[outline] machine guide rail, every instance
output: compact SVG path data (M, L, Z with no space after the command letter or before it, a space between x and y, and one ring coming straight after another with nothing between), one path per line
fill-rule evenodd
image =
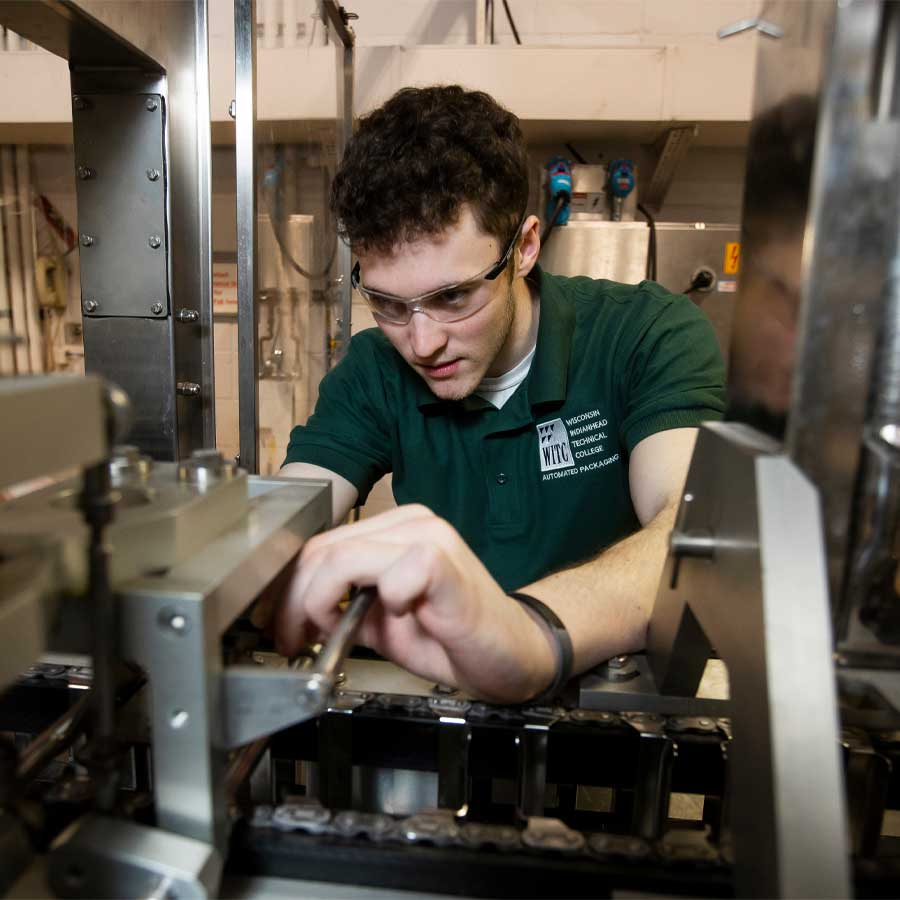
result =
M432 890L440 883L442 892L483 896L601 896L614 885L702 896L730 895L732 872L726 844L712 840L719 827L699 822L667 828L665 813L654 820L652 832L638 833L645 815L609 824L626 829L626 833L574 827L542 810L544 790L549 784L546 754L522 754L520 780L540 795L539 814L527 814L520 795L503 822L480 817L483 810L473 801L474 779L470 750L446 772L440 747L445 734L455 730L493 734L511 744L526 733L543 733L545 740L558 734L570 740L593 737L636 745L643 759L645 746L665 746L669 750L626 765L642 781L645 797L659 790L665 797L653 805L668 807L669 773L679 745L691 743L725 763L731 728L727 719L571 709L562 706L502 707L445 694L423 695L337 690L325 716L279 735L272 745L273 767L286 755L303 756L304 735L318 734L319 796L286 796L283 803L248 806L231 839L228 872L235 875L316 878L353 883L364 866L366 884ZM437 744L438 804L443 808L445 796L453 798L452 808L421 809L405 816L350 808L350 790L332 790L336 781L346 789L352 764L391 765L390 761L374 762L365 736L353 738L352 725L392 730L390 743L402 745L401 755L417 754L418 741L407 741L412 729L433 733ZM444 781L465 771L465 783L447 791ZM667 776L655 778L660 768Z
M427 811L400 819L381 814L329 810L302 801L255 809L250 819L235 830L230 849L229 874L289 877L304 873L303 877L353 883L364 866L366 883L375 886L431 890L438 884L442 893L487 896L604 896L617 885L700 896L729 896L731 867L712 847L703 830L680 830L674 838L656 842L623 835L578 832L556 819L534 817L521 829L505 825L457 822L449 811Z

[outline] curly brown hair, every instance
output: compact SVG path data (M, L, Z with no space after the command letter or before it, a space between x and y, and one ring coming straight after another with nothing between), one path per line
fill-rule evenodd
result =
M338 217L340 233L357 252L391 253L397 245L437 234L457 222L463 205L468 203L481 229L504 242L510 239L525 210L528 197L527 153L518 118L485 93L453 85L402 89L380 107L360 120L358 129L350 141L332 185L331 207Z

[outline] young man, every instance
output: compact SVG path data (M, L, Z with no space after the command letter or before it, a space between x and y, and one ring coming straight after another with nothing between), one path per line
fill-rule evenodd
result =
M332 204L358 261L353 280L371 307L379 327L354 336L345 359L323 380L314 416L293 431L282 475L331 479L336 523L390 470L399 509L317 536L305 546L277 623L280 648L289 655L316 631L330 632L339 617L339 602L350 585L376 585L379 599L360 631L360 640L413 672L496 702L521 702L615 654L641 649L698 424L724 411L723 366L712 328L690 301L648 282L637 286L551 276L539 270L539 220L525 214L528 196L527 154L516 118L486 95L452 86L403 90L361 121L333 184ZM521 590L539 601L513 599L510 590Z

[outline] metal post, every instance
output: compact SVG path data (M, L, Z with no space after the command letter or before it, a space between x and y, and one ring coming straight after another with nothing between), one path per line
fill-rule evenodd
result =
M197 148L196 199L198 244L200 255L197 280L202 350L201 382L203 445L208 448L216 447L215 396L215 383L213 341L214 330L212 300L212 225L211 220L212 174L210 107L210 96L207 0L194 0L195 14L195 44L197 108L208 113L196 116Z
M821 512L815 488L772 440L738 424L707 423L700 432L686 483L679 520L648 631L648 656L662 692L679 680L671 662L688 658L680 642L691 641L693 657L703 649L695 633L699 627L728 667L730 688L729 711L734 737L730 752L730 826L735 852L735 891L738 896L799 897L849 896L850 887L844 786L838 750L838 720ZM715 544L711 555L677 556L683 535L709 535ZM687 628L678 627L687 611L697 619Z
M323 4L323 15L327 17L330 34L334 35L337 43L336 67L337 83L336 156L339 165L353 130L353 107L355 35L347 20L357 17L343 10L334 0L326 0ZM345 242L339 241L336 254L335 288L340 299L340 317L338 321L338 337L334 361L339 361L345 352L351 336L352 314L352 290L350 282L351 264L351 250Z
M799 316L793 378L793 393L784 444L790 457L819 488L822 499L832 604L839 600L848 569L848 547L865 428L871 390L880 388L878 376L872 381L879 333L883 333L888 302L885 287L889 284L897 255L900 214L900 134L897 119L882 119L883 101L896 93L884 85L893 82L894 57L890 48L896 34L896 19L891 14L892 4L869 1L835 5L833 39L828 46L828 69L822 84L808 215L805 226L803 298ZM850 610L837 608L837 619L846 623ZM863 634L860 644L871 639Z
M255 304L257 289L257 198L255 128L256 122L256 0L235 0L235 136L237 224L238 341L239 431L239 464L250 473L258 473L258 325Z

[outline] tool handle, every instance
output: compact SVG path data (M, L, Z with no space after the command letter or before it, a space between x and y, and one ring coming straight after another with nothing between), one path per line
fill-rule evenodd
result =
M334 631L327 641L312 667L311 672L327 678L332 684L339 673L344 660L351 649L358 629L377 596L376 588L366 587L352 590L349 604Z

